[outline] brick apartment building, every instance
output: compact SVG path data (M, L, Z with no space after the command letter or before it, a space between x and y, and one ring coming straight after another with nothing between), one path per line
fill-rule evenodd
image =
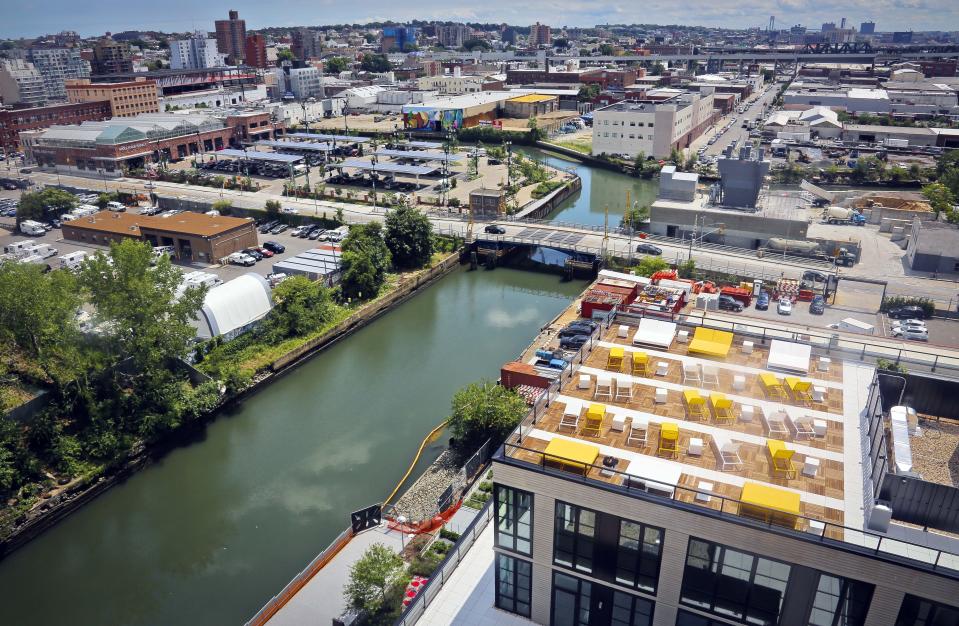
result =
M108 100L114 117L132 117L143 113L159 113L159 91L156 81L143 78L138 78L132 81L109 83L93 83L88 79L84 79L67 81L66 86L68 101L75 103Z
M19 132L42 129L57 125L71 125L83 122L109 119L113 115L109 100L100 100L80 103L63 104L21 109L0 109L0 145L5 151L20 150Z
M620 70L615 70L605 69L590 71L580 74L579 80L582 84L589 85L598 85L601 90L612 89L623 89L634 84L638 78L643 78L646 74L645 68L636 69L631 68Z
M250 66L264 69L270 66L267 57L265 36L258 34L251 34L246 36L244 49L245 51L245 63Z

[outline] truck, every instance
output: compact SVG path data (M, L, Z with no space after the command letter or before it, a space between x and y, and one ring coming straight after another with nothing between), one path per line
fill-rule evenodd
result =
M20 223L19 229L23 234L31 236L39 236L45 234L46 231L40 223L30 220L25 220Z
M4 246L4 254L10 255L16 257L26 256L25 251L37 244L34 240L24 240L22 241L13 242Z
M62 269L74 270L78 268L87 256L87 251L74 251L58 257L59 263L59 267Z
M907 139L899 139L887 138L884 145L888 148L909 148L909 143Z
M866 223L866 218L859 212L851 208L847 208L836 206L830 206L824 211L823 218L829 224L851 224L861 226Z
M798 256L823 256L819 243L801 240L793 240L782 238L771 238L767 241L765 249L759 250L774 253L783 253Z
M58 255L58 250L47 243L40 243L42 244L37 244L25 249L26 255L31 256L35 255L45 259Z

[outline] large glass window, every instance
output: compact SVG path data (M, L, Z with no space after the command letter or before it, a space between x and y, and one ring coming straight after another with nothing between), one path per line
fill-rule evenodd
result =
M682 602L719 615L759 626L772 626L777 624L790 572L790 565L697 539L690 539L681 595Z
M649 600L618 591L614 591L611 615L611 626L650 626L652 622L654 603Z
M874 587L873 585L820 572L816 591L808 622L809 626L860 626L864 624Z
M682 610L679 610L676 622L676 626L727 626L725 623L706 617Z
M495 485L495 514L496 518L495 535L496 546L502 548L531 556L532 526L532 507L533 497L531 493L511 488L501 485Z
M895 626L959 626L959 607L950 606L934 602L915 596L907 594L904 599Z
M531 564L524 560L497 553L496 558L496 584L495 603L498 608L526 617L530 617L531 589Z
M552 615L551 622L552 626L589 626L592 587L591 583L554 571L553 582Z
M593 569L593 556L596 533L596 513L588 509L557 501L555 510L556 516L554 527L554 563L573 568L590 574Z
M617 583L638 588L642 590L654 593L657 585L662 545L662 530L627 520L620 520L617 556L617 563L615 579Z

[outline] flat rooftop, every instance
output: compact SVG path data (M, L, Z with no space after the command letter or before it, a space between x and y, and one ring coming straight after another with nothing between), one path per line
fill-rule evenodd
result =
M765 194L761 193L755 209L729 207L710 204L708 195L699 193L693 201L686 201L658 198L652 203L657 206L665 208L684 209L697 212L709 212L760 216L786 220L808 221L808 209L805 201L798 192L780 191L772 191Z
M210 237L251 223L250 219L224 216L214 216L187 211L169 217L147 216L127 212L119 213L103 211L66 223L69 227L86 230L122 234L139 237L142 229L185 234L203 237Z
M788 372L781 368L780 347L791 351L800 344L777 344L770 360L771 345L729 333L732 341L724 357L697 352L694 330L684 328L664 345L633 344L640 327L617 320L602 336L577 373L562 385L557 396L511 455L537 464L552 440L579 441L597 450L596 466L603 466L605 457L614 459L609 476L595 466L586 473L589 478L616 484L635 480L629 475L664 481L653 488L678 500L717 509L724 506L722 497L739 502L748 483L778 489L799 496L799 525L814 520L862 528L863 497L860 464L859 415L865 405L874 368L858 362L831 361L822 370L818 359L800 356ZM792 449L792 471L780 472L773 467L769 443ZM663 426L678 427L677 454L667 454L659 450ZM595 405L602 407L602 424L598 433L587 429L586 410ZM788 382L810 382L808 397L790 391ZM722 395L729 402L728 419L724 419L714 406ZM634 354L646 355L646 370L635 370L632 366ZM704 412L696 416L689 399L702 398ZM763 385L762 376L778 381L778 391ZM697 496L706 483L713 497L705 501ZM624 355L620 362L613 355L619 349ZM813 474L811 464L819 464Z

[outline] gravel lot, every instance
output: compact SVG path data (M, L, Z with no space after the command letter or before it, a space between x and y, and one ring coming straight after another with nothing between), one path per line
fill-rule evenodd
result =
M959 423L945 420L937 420L920 418L919 425L923 435L910 437L913 455L914 469L920 473L925 480L941 484L959 487L959 439Z

